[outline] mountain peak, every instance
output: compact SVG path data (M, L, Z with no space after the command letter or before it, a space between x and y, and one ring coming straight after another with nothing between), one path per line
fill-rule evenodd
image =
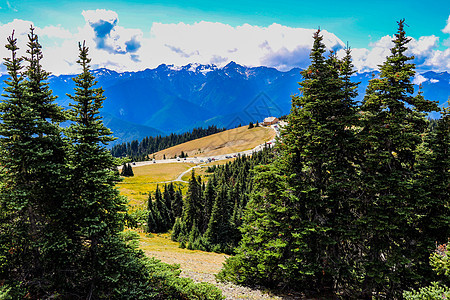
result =
M217 66L210 64L205 65L198 63L191 63L182 67L182 69L187 71L189 72L200 73L205 74L211 71L213 71L217 69Z
M245 67L240 65L233 61L231 61L224 67L223 68L223 69L228 76L229 76L234 73L234 74L237 73L241 75L248 75L246 74L247 68Z

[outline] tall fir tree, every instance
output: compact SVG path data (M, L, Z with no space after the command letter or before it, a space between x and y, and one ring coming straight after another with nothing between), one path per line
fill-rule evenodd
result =
M361 108L363 129L359 135L362 147L361 176L363 194L360 198L361 202L359 213L362 217L358 220L362 237L365 241L362 250L365 254L362 266L364 270L363 288L362 293L368 296L375 292L390 297L401 297L401 291L421 280L420 270L423 260L432 249L418 247L416 237L421 235L416 225L420 206L420 197L416 197L413 188L414 176L416 169L416 152L422 141L421 136L427 128L426 113L437 109L436 103L424 99L421 93L414 95L414 88L411 80L415 74L415 65L410 61L414 58L406 55L407 46L411 38L407 38L404 29L405 23L402 19L398 24L398 30L393 41L394 46L391 50L391 54L380 67L380 76L370 81Z
M15 250L11 252L9 261L13 266L7 278L15 280L33 297L50 297L49 290L60 288L60 278L65 276L62 272L67 261L67 253L62 249L68 241L66 234L60 228L64 223L64 216L60 209L64 201L66 177L65 170L65 145L62 138L59 123L64 120L64 114L61 108L54 103L55 98L48 86L47 80L49 73L45 72L40 64L42 57L41 47L31 26L28 38L26 62L28 63L25 72L21 72L21 63L23 59L17 57L17 41L12 34L8 39L7 49L11 51L11 57L4 61L11 79L7 80L5 101L1 103L2 121L0 128L2 156L0 163L4 169L2 173L2 205L11 219L5 222L13 226L7 243Z
M344 274L348 276L349 271L343 271L340 247L337 245L343 233L342 215L349 213L342 208L346 206L350 183L346 175L354 173L354 150L349 146L354 138L353 129L356 121L354 97L354 86L349 85L345 78L352 74L349 52L344 62L339 61L333 52L327 59L324 55L326 51L319 29L314 35L314 43L310 54L311 64L302 74L305 80L300 83L301 95L293 96L291 112L288 118L288 124L282 132L281 144L277 147L281 155L272 165L260 167L255 177L255 184L245 215L242 229L243 239L237 250L237 256L228 260L220 276L239 282L255 282L271 286L281 285L292 288L303 288L307 291L324 293L338 285Z
M212 209L206 232L204 234L204 238L209 247L217 251L226 252L230 252L231 248L231 242L233 237L233 233L231 221L231 215L233 210L230 202L231 200L227 192L227 188L225 183L221 182L218 188L217 194Z
M118 297L119 284L130 283L129 279L123 280L117 280L127 276L125 264L132 262L125 260L117 261L114 256L132 259L133 255L128 251L120 238L119 234L123 229L123 217L126 210L124 198L120 196L115 186L120 179L115 169L117 162L111 155L106 147L107 143L113 140L110 130L104 126L99 111L105 98L103 94L103 89L94 87L97 83L90 70L88 54L88 49L84 43L79 45L79 63L82 69L82 73L73 79L75 83L75 94L69 96L73 101L70 112L72 124L68 128L66 133L71 143L69 162L71 170L71 201L66 208L74 214L66 221L72 224L74 237L79 243L78 253L75 260L82 269L77 270L77 295L89 298Z
M0 104L0 163L2 170L0 174L0 297L7 299L97 299L101 298L120 299L189 299L195 296L204 299L222 299L220 291L209 285L196 286L190 279L179 277L176 268L145 258L143 252L138 250L133 242L127 243L122 232L125 203L114 187L119 178L115 162L104 145L111 139L109 130L104 127L98 114L103 100L102 90L93 88L95 81L89 70L88 48L80 45L80 62L84 72L75 78L76 86L72 116L73 123L66 132L70 145L63 142L59 122L65 119L61 108L53 104L54 98L45 81L48 75L39 64L42 56L37 38L32 28L28 45L27 69L22 73L21 58L17 56L17 41L13 35L9 37L7 47L11 54L5 61L9 76L3 100Z
M186 196L184 200L183 208L182 217L181 221L184 231L181 235L187 237L192 229L193 225L198 226L203 223L202 204L202 195L200 177L196 177L194 170L192 170L191 177L189 184L188 189Z

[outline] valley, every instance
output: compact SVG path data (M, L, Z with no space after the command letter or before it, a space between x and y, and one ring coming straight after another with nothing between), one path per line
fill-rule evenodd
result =
M130 210L138 210L146 207L148 194L154 192L157 186L161 186L167 183L172 182L185 193L191 170L195 168L195 172L207 180L208 176L206 172L207 168L216 165L220 165L233 160L236 156L249 155L262 149L266 143L275 143L274 139L278 131L271 127L258 127L250 129L247 125L188 142L166 149L155 154L155 160L150 161L134 162L133 166L134 176L125 178L118 186L122 195L126 196L129 200ZM271 295L268 291L240 286L230 283L220 283L214 277L220 270L228 255L218 253L184 249L180 248L178 242L171 241L170 234L161 234L145 233L141 229L137 229L140 239L140 247L147 256L156 258L166 263L179 265L182 271L181 276L190 278L197 282L209 282L220 288L226 299L292 299L288 296L281 296ZM188 154L187 160L174 158L170 159L160 159L165 155L169 157L175 156L183 151ZM190 155L200 155L194 158ZM208 161L213 156L214 160ZM198 153L199 148L203 150Z

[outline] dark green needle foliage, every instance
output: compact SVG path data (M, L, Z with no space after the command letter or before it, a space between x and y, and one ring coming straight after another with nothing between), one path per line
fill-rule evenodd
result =
M415 74L415 65L410 61L414 58L406 55L408 39L404 30L405 23L402 19L398 24L398 30L393 41L394 45L390 55L380 67L380 76L370 81L361 108L361 118L363 129L360 134L362 159L360 167L362 187L361 201L358 211L361 216L358 221L360 227L361 237L366 241L360 246L365 255L361 260L364 273L364 293L370 296L373 292L392 297L400 297L402 290L423 280L423 268L428 269L427 258L434 246L429 239L440 240L447 237L425 237L426 226L421 219L423 204L423 199L414 184L418 170L417 154L428 126L425 113L437 110L437 103L423 99L422 93L414 94L412 79Z
M252 190L253 176L252 169L257 165L269 163L273 158L273 150L267 146L262 152L254 153L251 157L241 156L222 166L215 166L206 184L200 184L200 180L193 172L190 180L187 194L184 200L182 218L176 218L171 236L173 240L180 242L182 246L186 246L190 249L196 249L206 251L212 251L232 254L241 238L239 228L242 224L243 211L248 201L248 193Z
M218 278L246 284L262 284L270 287L298 289L305 293L317 293L322 297L346 297L362 299L381 298L401 298L403 290L427 284L434 277L427 259L436 242L444 243L449 235L449 146L448 111L444 111L432 132L428 132L429 123L425 117L427 113L437 110L436 103L425 99L420 91L416 94L411 81L415 74L412 58L406 55L408 41L404 30L405 22L400 20L391 54L381 66L379 76L371 80L360 107L353 100L356 95L356 85L349 80L353 72L350 55L350 49L346 49L344 58L340 61L333 52L325 59L325 47L319 32L315 33L310 66L302 72L304 79L300 84L301 95L292 97L292 108L278 148L280 155L271 165L260 167L254 178L254 186L241 228L243 236L235 257L228 259Z
M130 177L134 176L134 173L131 164L127 163L125 163L122 165L122 169L120 175L126 177Z
M355 251L350 243L358 234L353 221L356 217L352 212L352 202L354 181L356 176L355 164L357 159L355 146L357 121L355 97L356 84L351 83L349 78L353 72L349 48L343 60L339 60L333 52L325 58L326 49L319 29L314 35L314 43L310 54L311 64L302 74L304 79L300 84L301 95L292 96L292 106L287 125L282 132L281 142L278 146L279 156L271 165L260 167L255 176L255 185L245 212L242 230L243 237L235 257L229 259L219 277L226 280L249 284L261 284L272 287L298 289L308 293L319 293L325 295L337 287L344 287L355 281L352 267Z
M0 264L0 280L6 280L6 284L12 284L24 291L28 291L33 297L46 297L51 295L48 291L58 287L61 270L66 264L67 253L61 250L67 241L67 236L59 230L65 216L61 211L66 183L65 150L59 123L65 119L62 109L54 103L55 98L48 86L47 80L49 73L43 70L40 63L42 58L41 47L32 27L28 36L27 53L25 59L17 56L17 41L12 33L6 46L12 55L4 61L10 77L6 81L7 86L3 95L4 99L0 104L1 120L0 127L1 171L0 201L1 207L0 236L2 246L4 263ZM27 65L24 71L21 63L25 60ZM18 292L15 288L11 291L13 295Z
M21 70L23 59L17 56L17 42L13 35L8 38L7 48L12 56L4 60L9 76L0 107L0 169L0 296L6 299L180 299L222 299L220 291L209 284L196 285L188 278L180 278L178 268L145 257L143 252L137 249L137 241L124 231L124 218L126 214L126 202L114 185L121 179L116 169L117 163L105 146L112 140L111 133L103 124L99 112L105 99L101 88L95 88L96 82L89 68L88 47L80 45L79 63L83 72L74 79L76 85L72 108L68 113L72 124L65 130L66 138L62 138L59 122L64 121L65 115L61 108L54 104L54 98L46 83L49 74L43 70L40 64L42 57L37 37L32 27L29 37L25 71Z

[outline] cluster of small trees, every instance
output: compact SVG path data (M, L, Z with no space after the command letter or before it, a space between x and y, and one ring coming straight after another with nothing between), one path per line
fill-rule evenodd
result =
M253 122L250 122L248 126L248 129L251 129L255 127L259 127L259 123L258 120L254 126Z
M110 130L104 126L99 111L105 99L101 88L95 88L96 82L89 68L88 48L83 44L79 46L79 63L83 72L74 78L75 86L71 108L67 112L54 103L55 98L46 81L49 75L41 66L42 53L38 38L31 27L26 58L19 57L17 43L14 33L8 38L7 48L12 55L4 60L9 76L0 107L0 292L2 299L101 299L186 299L196 297L203 299L221 299L220 291L210 285L195 285L191 280L179 277L176 268L145 257L142 251L138 250L132 238L123 233L126 210L126 199L120 196L114 184L120 180L117 170L117 162L106 148L106 144L113 140ZM70 120L70 125L64 130L59 123ZM24 60L28 63L25 70L22 64Z
M240 240L241 235L238 229L241 225L243 211L248 201L248 194L252 189L251 170L254 166L269 162L272 157L272 152L269 147L249 157L243 156L222 166L217 166L206 184L202 182L200 177L196 177L193 171L189 184L187 194L184 200L181 214L175 218L172 234L172 239L180 242L181 246L190 249L200 249L198 250L232 253Z
M142 141L134 140L131 142L119 144L112 147L111 154L115 157L129 157L133 160L148 160L148 155L185 142L221 132L225 130L225 128L218 128L214 125L212 125L207 128L194 128L192 131L181 134L172 133L167 136L146 137Z
M126 177L130 177L134 176L134 173L131 164L127 163L124 163L122 166L122 171L121 169L120 175Z
M415 74L412 58L406 55L408 41L401 20L394 39L391 54L380 67L380 75L371 79L362 103L355 103L356 85L349 80L353 72L349 48L344 59L338 59L333 51L327 58L320 30L315 33L310 66L302 72L304 79L300 84L301 95L292 96L292 107L286 128L282 131L281 142L277 147L279 154L272 164L258 167L254 179L254 188L245 212L242 233L243 237L234 257L228 258L219 278L241 283L296 289L308 293L330 294L359 299L369 299L373 297L402 298L402 291L425 284L434 277L428 262L430 253L437 243L444 243L450 235L450 200L449 109L444 109L433 133L428 130L427 112L439 110L436 103L425 99L420 92L415 94L411 80Z
M148 209L147 228L147 232L158 233L166 232L173 227L176 218L181 217L183 204L182 194L181 189L175 190L173 183L163 185L165 186L162 194L158 185L154 194L154 199L151 194L149 194L147 211Z

